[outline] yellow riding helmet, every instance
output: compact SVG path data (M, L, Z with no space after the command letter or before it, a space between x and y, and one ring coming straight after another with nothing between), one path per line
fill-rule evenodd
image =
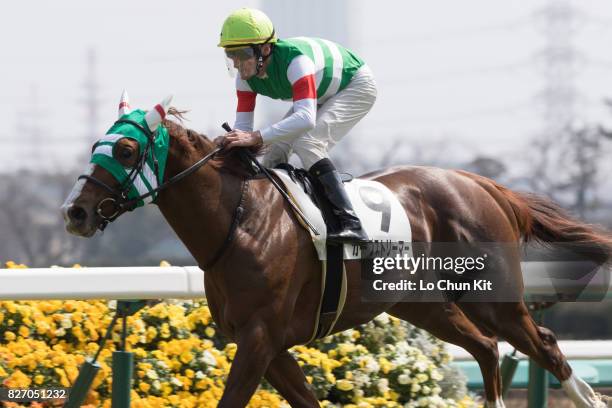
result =
M276 43L277 39L273 25L271 21L266 14L259 10L247 8L242 8L235 11L228 16L223 24L220 37L219 47L224 47L245 46L251 44Z

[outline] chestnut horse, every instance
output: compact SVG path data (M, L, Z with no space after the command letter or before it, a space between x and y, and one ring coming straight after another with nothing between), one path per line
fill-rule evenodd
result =
M264 376L293 407L319 407L318 402L297 362L287 350L293 346L307 342L311 337L320 299L321 265L309 234L301 224L288 204L267 178L251 178L234 151L213 155L219 148L207 137L165 118L169 100L147 112L146 123L125 121L122 125L147 134L152 141L161 129L166 129L169 136L163 181L168 181L158 193L155 202L170 225L204 271L206 296L213 318L221 332L237 343L237 350L219 407L245 407ZM545 199L514 192L488 179L468 172L427 167L400 166L366 174L361 177L381 182L396 194L409 217L414 242L524 242L534 240L585 244L599 263L608 260L612 252L612 242L607 235L568 217L560 208ZM349 261L346 266L348 279L346 303L335 328L339 332L365 323L384 311L423 329L443 340L461 346L474 356L480 367L484 381L487 406L503 407L498 359L497 339L502 338L549 370L561 383L571 399L580 407L599 407L604 405L588 385L574 374L550 330L536 325L524 302L504 303L386 303L362 302L360 295L360 261ZM80 178L62 208L68 232L89 238L131 206L117 204L125 185L100 164L92 164L87 174ZM118 136L111 155L126 168L132 169L142 162L143 145L133 138ZM518 255L495 272L523 285ZM125 118L127 101L123 98L119 117ZM238 206L242 217L236 218ZM187 169L193 172L180 174Z

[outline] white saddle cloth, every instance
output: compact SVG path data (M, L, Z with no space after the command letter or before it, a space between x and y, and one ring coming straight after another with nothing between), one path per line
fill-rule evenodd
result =
M384 185L376 181L355 178L351 182L343 183L356 213L360 220L370 240L385 242L389 241L411 243L411 228L406 212L393 192ZM272 169L283 183L290 195L311 224L317 229L320 235L316 235L309 229L314 244L320 260L326 260L326 240L327 230L321 213L319 209L305 192L302 187L291 179L285 170L279 169ZM344 244L344 259L361 259L361 252L358 245Z

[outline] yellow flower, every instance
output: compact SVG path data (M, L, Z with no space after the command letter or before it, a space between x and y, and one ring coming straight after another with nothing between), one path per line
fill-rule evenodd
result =
M187 364L193 360L193 355L189 352L183 352L180 356L180 361L185 364Z
M163 323L160 332L161 330L161 337L165 338L169 338L171 333L170 332L170 328L168 324L169 323Z
M354 344L348 343L343 343L338 345L338 351L340 355L345 356L349 353L355 351L356 347Z
M16 339L16 335L12 332L10 331L6 331L4 335L5 340L9 341L14 341Z
M151 341L156 338L158 333L156 328L152 326L150 326L147 328L146 335L147 342L151 342Z
M37 375L34 377L34 381L37 385L41 385L44 381L44 376L42 375Z
M28 388L32 382L30 378L18 369L14 373L3 382L3 385L9 388Z
M75 309L75 302L73 301L66 301L63 306L64 310L69 313L74 311Z
M208 337L213 337L215 335L215 331L214 328L210 327L207 327L205 330L205 335Z
M352 382L346 379L341 379L336 382L336 387L341 390L344 391L349 391L353 389L354 387Z
M67 379L65 375L63 376L61 376L60 383L62 386L67 388L71 386L71 384L68 379Z
M172 386L166 382L165 382L161 384L161 390L163 395L166 396L170 395L172 392Z
M227 344L224 350L225 354L227 355L230 360L233 360L237 349L237 347L236 343L231 343Z
M384 357L380 357L379 360L379 364L384 374L388 374L389 372L390 371L394 369L394 364L385 358Z
M140 382L139 385L139 389L144 392L146 393L150 390L150 386L149 384L144 382Z

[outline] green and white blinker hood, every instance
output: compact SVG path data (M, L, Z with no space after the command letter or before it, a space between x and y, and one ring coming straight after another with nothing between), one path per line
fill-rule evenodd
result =
M94 145L90 162L105 168L120 184L120 191L126 190L128 200L136 200L136 207L142 206L146 203L154 202L157 196L157 191L141 199L137 198L148 194L162 184L164 177L169 147L169 136L168 131L161 123L167 113L172 97L168 97L163 101L147 112L140 110L130 111L127 92L123 91L119 107L119 119ZM115 145L121 138L129 138L138 142L139 148L138 153L139 157L134 168L126 168L114 157Z

